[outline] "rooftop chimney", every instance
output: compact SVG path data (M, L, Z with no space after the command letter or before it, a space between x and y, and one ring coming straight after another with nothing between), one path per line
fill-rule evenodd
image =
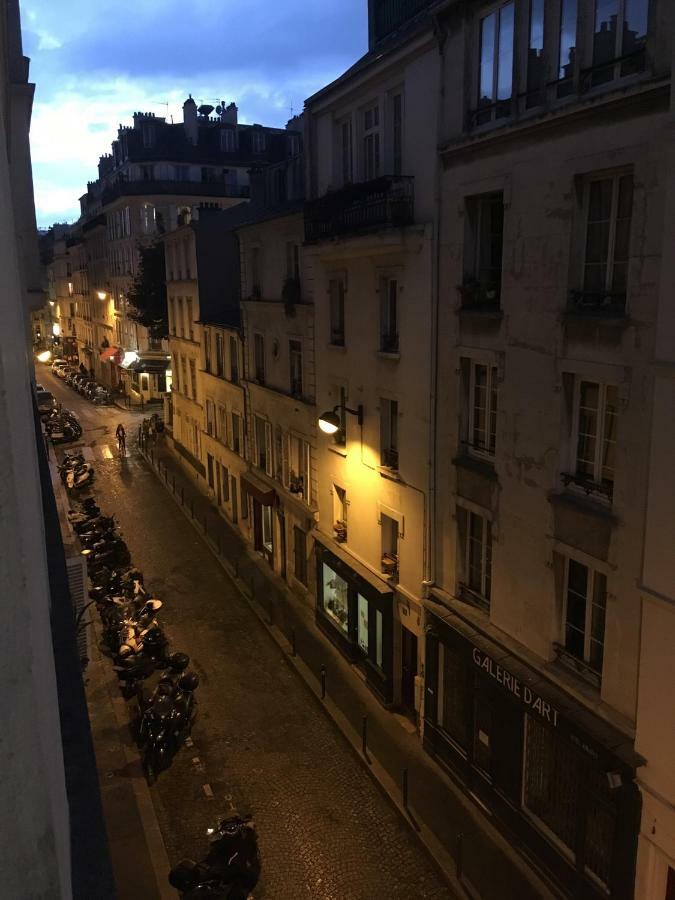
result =
M195 145L198 143L198 124L197 105L190 94L188 98L183 105L183 121L185 131L188 141Z
M238 119L238 109L235 103L233 101L226 107L224 101L221 101L220 106L220 116L221 122L237 125Z

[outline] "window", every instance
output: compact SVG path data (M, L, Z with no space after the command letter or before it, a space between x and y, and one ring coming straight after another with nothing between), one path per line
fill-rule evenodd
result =
M574 82L576 55L577 0L561 0L559 39L558 83L557 94L559 98L569 95L574 89Z
M290 339L289 344L290 374L290 391L292 396L301 399L303 395L303 384L302 345L301 341Z
M270 555L273 553L273 531L272 510L271 506L263 505L261 509L262 533L262 541L263 549L267 551Z
M188 388L187 369L187 365L185 357L181 357L181 379L183 387L183 393L188 397Z
M497 401L497 367L470 361L470 381L468 429L468 443L470 450L483 454L494 456L496 444Z
M196 364L194 359L190 359L189 363L190 371L191 396L193 400L197 401L197 385L196 368Z
M264 336L257 332L254 336L254 373L256 382L261 385L265 385L265 359Z
M186 302L187 333L190 340L194 340L193 318L193 303L192 298L187 297Z
M300 148L300 139L299 135L295 134L291 134L287 136L287 140L288 156L295 156L299 154Z
M482 606L489 606L491 594L491 578L492 546L491 523L486 517L469 510L459 508L457 516L462 543L464 581L460 585L460 591L463 597Z
M511 113L511 102L513 83L514 33L514 3L509 2L480 20L480 63L478 105L476 116L476 124L481 125L497 119L508 117Z
M398 580L399 568L398 543L399 524L396 520L384 514L381 514L381 534L382 556L381 568L383 573L395 580Z
M357 637L359 649L367 656L369 643L369 605L367 599L359 593L357 596L357 614L358 618L357 633Z
M377 104L363 112L363 164L364 180L376 179L380 173L380 145L379 122L379 108Z
M154 143L154 126L148 123L142 123L142 139L144 148L151 148Z
M232 412L232 442L231 447L233 451L240 456L244 456L244 450L242 430L242 420L239 414Z
M253 152L258 153L264 152L266 144L266 140L265 133L260 129L254 129L252 133L252 140Z
M218 406L218 412L216 420L216 438L225 445L228 446L228 420L226 407Z
M230 153L236 151L236 135L234 130L230 128L223 128L220 132L220 145L221 151Z
M180 391L180 380L179 361L177 356L172 356L172 366L173 380L175 385L175 389L177 392Z
M230 337L229 340L230 364L230 379L233 384L238 384L239 379L238 376L238 351L237 342L234 337Z
M333 488L333 527L336 540L341 543L346 542L347 538L347 503L346 490L334 483Z
M299 254L299 245L295 241L291 242L286 242L286 274L287 278L299 281L300 277Z
M250 275L251 299L260 299L261 294L260 275L260 247L252 247L249 255L250 269Z
M463 305L468 306L482 305L499 307L501 292L502 256L503 248L503 224L504 210L502 193L496 193L468 199L466 204L468 233L466 266L467 272L462 290Z
M221 464L221 486L222 498L223 502L229 502L230 498L230 491L229 472L228 468Z
M208 486L214 491L214 460L213 456L209 453L207 453L207 478Z
M173 169L174 171L174 179L180 182L184 182L189 180L189 167L184 165L174 165Z
M596 675L601 675L603 658L607 588L605 575L567 557L565 578L564 645L566 652L589 667Z
M340 137L340 154L341 166L342 184L346 185L351 183L353 179L352 156L352 124L350 119L342 122L339 127Z
M211 436L215 436L215 412L213 400L206 399L205 403L206 413L206 426L207 434Z
M272 463L272 441L271 426L269 422L256 414L254 417L254 427L256 454L255 461L256 466L271 476L273 472Z
M545 0L530 0L530 10L529 33L527 65L527 83L526 108L536 107L543 104L545 99L546 73L546 61L544 56L545 12Z
M154 167L151 163L147 165L141 165L141 177L143 181L152 181L154 176Z
M394 175L402 175L403 143L403 98L402 94L397 94L392 97L392 170Z
M178 296L177 300L178 320L180 331L180 336L185 338L185 326L184 317L183 298Z
M591 81L592 86L609 82L618 78L644 71L648 10L648 0L595 0L595 13L593 43L593 63Z
M222 334L217 332L215 336L216 348L216 376L222 377L224 373L224 339Z
M629 254L633 188L632 174L627 173L605 178L591 180L586 186L586 204L587 214L584 262L583 293L575 298L577 305L594 308L625 309Z
M288 484L290 492L301 494L306 504L311 504L311 448L308 442L299 437L291 435L289 439L290 457L289 461L290 469L288 476Z
M381 465L391 469L397 470L399 461L398 454L398 401L381 398L380 403L380 431Z
M203 336L204 341L205 361L205 371L210 373L211 369L211 334L209 329L204 329Z
M575 476L572 480L589 492L595 490L605 494L610 501L612 498L615 473L615 458L618 405L618 388L613 386L577 379L575 399L576 443L574 464L575 468Z
M380 283L380 352L397 353L399 349L398 322L397 310L398 280L391 278L381 278Z
M343 279L339 278L330 279L329 286L330 318L330 343L337 346L344 346L345 342L345 283Z
M348 600L349 590L347 582L325 563L322 563L322 575L323 587L322 598L324 612L344 634L348 634L349 626L349 605Z
M307 585L307 559L306 536L305 532L297 526L294 526L293 532L294 538L294 575L303 585Z

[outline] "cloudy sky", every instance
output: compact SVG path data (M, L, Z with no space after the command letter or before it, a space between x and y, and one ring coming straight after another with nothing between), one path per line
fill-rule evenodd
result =
M31 80L36 83L31 139L38 226L76 219L87 181L96 178L98 157L109 150L119 124L130 124L133 111L140 110L182 119L182 101L191 93L198 102L236 101L241 121L283 126L293 110L299 112L306 97L334 78L365 51L367 40L367 0L321 0L316 4L298 0L91 0L21 0L24 53L31 58Z

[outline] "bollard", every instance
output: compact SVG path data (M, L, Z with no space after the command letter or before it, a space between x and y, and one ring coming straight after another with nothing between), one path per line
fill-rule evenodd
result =
M365 713L362 717L362 751L363 755L367 757L367 727L368 717Z
M402 784L403 806L407 812L408 806L408 769L404 767L402 775Z
M291 631L291 640L292 656L295 657L297 656L296 637L296 632L294 628Z
M326 695L326 671L325 666L321 666L320 674L321 678L321 699L324 700Z
M457 878L461 883L463 871L463 833L457 833L456 844L456 874Z

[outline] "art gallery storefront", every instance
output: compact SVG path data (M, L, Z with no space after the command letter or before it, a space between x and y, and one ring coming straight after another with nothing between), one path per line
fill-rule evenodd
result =
M344 552L329 545L329 540L315 531L315 547L317 571L316 580L316 621L319 628L344 655L361 668L372 691L385 706L391 704L393 696L393 589Z
M427 610L426 671L424 724L424 747L495 814L498 821L538 866L543 867L574 900L606 897L632 899L637 841L640 819L640 794L633 778L641 759L633 752L630 740L458 615L439 607L440 614Z

